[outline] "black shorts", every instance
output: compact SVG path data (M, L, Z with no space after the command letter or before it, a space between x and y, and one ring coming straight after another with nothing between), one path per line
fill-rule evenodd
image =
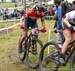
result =
M32 30L34 28L38 28L38 25L36 24L29 23L25 23L25 28L28 29L29 29L29 26Z
M31 17L26 17L24 27L27 29L29 29L30 26L33 30L33 28L38 28L37 21L37 20L29 18Z

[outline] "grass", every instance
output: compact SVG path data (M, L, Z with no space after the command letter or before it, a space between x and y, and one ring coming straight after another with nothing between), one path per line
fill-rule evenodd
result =
M10 47L11 48L12 48L14 44L16 48L17 46L18 41L20 34L21 36L22 31L18 28L20 27L18 25L15 29L14 27L14 31L11 32L7 35L0 36L0 55L4 55L3 54L4 49L6 49ZM52 39L56 40L55 36L55 32L54 34L53 29L54 21L50 20L51 21L47 20L45 21L46 23L47 32L50 28L51 30L51 39ZM44 45L48 40L48 31L47 33L41 34L39 34L39 37L42 41ZM70 64L68 62L67 66L62 67L64 66L60 67L59 71L69 71L70 69ZM40 26L40 21L38 21L38 22ZM9 47L9 44L13 44L11 45ZM6 24L11 25L9 23ZM35 71L36 71L36 70L35 69Z
M0 7L5 7L6 8L11 7L15 7L15 3L9 2L2 2L4 3L0 2ZM17 3L17 6L23 6L21 4Z
M0 20L2 20L2 16L0 16Z
M3 28L11 26L17 23L18 22L2 22L4 23L0 23L0 28Z

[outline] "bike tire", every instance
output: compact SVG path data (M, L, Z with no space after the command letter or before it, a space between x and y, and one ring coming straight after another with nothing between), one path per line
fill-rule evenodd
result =
M39 54L41 50L40 48L44 47L43 46L42 42L40 41L42 40L37 39L33 39L37 42L35 43L39 43L37 44L38 48L37 46L38 51L37 49L38 53L38 55L36 55L38 56L34 55L28 51L27 53L26 60L29 67L34 69L38 67L39 65ZM30 48L30 47L29 46L29 48ZM28 50L29 50L29 49L28 48ZM35 62L36 61L38 62Z
M21 61L24 61L26 57L26 50L25 41L24 39L22 46L23 47L19 47L19 43L18 45L18 49L19 58ZM19 52L20 50L20 48L22 48L22 52ZM20 42L21 37L20 35L19 42Z
M52 60L51 61L49 60L48 62L48 56L54 55L56 52L57 50L59 53L59 47L55 42L51 41L47 43L44 45L44 46L41 50L39 60L39 71L58 71L59 68L59 64L56 62ZM51 52L47 54L48 51L49 51ZM49 46L49 50L48 48ZM54 50L55 50L55 51L54 52ZM45 60L44 61L44 59L45 59Z

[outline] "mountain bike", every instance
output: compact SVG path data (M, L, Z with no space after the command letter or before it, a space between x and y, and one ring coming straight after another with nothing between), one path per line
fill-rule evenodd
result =
M30 30L31 30L29 33L28 34L25 38L24 40L21 48L22 48L22 52L20 54L19 52L19 57L21 61L24 61L26 57L26 61L29 66L29 67L33 68L37 68L38 66L39 54L41 50L41 49L43 46L42 42L41 41L38 37L38 33L35 32L43 32L40 30L35 28L33 29L28 29ZM33 32L34 30L34 34ZM19 48L20 48L20 47L19 46Z
M47 42L43 47L40 53L39 60L39 70L42 71L58 71L59 67L62 66L66 66L66 65L71 57L75 50L75 40L73 41L69 44L69 47L71 48L68 49L66 54L65 55L65 63L63 64L61 64L59 60L61 59L59 59L60 55L60 48L57 43L56 43L53 41ZM51 58L55 56L58 55L58 60L56 59ZM47 54L48 50L50 53Z

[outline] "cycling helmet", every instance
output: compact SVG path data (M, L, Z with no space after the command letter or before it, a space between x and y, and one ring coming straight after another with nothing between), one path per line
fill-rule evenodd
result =
M36 5L34 9L35 11L39 11L42 12L46 11L46 8L44 6L40 5Z
M60 5L60 4L62 0L54 0L54 3L56 3Z

